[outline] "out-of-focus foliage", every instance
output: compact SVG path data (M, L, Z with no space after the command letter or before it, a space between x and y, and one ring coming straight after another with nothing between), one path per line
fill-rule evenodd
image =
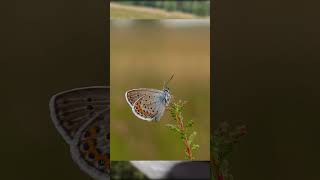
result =
M138 6L127 5L115 3L111 3L113 4L110 4L110 18L113 19L127 19L125 20L132 19L182 19L199 19L200 17L201 16L196 16L192 14L188 13L178 12L179 11L170 12L165 10L153 8Z
M213 138L211 138L211 147L210 145L211 150L212 174L213 180L232 180L234 179L230 172L230 168L229 161L230 155L231 155L235 145L239 142L240 138L247 134L247 128L245 125L241 124L236 125L228 123L229 122L222 122L218 128L214 131Z
M118 180L129 179L142 180L146 180L147 178L144 174L139 171L133 166L131 165L129 161L111 161L111 179Z
M189 13L199 16L209 16L210 14L210 1L189 0L187 1L162 1L152 0L138 1L118 1L116 0L111 2L115 2L128 5L141 6L163 9L169 11L177 11Z

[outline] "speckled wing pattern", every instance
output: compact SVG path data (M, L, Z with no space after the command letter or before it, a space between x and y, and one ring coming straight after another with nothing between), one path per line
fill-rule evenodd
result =
M163 114L165 110L165 106L164 95L163 91L154 89L140 88L142 89L135 89L127 91L125 95L126 98L128 103L132 109L133 113L139 118L143 120L151 121L156 120L154 121L160 120L160 119Z
M109 88L105 86L95 86L91 87L79 88L60 93L52 97L50 101L50 111L53 122L59 132L65 140L70 146L72 156L74 160L81 168L84 171L94 178L100 180L105 180L109 179L109 160L110 156L109 151L109 103Z
M99 112L104 110L108 108L109 104L109 88L101 86L91 87L73 89L68 91L65 91L53 96L50 101L50 111L53 122L60 133L63 137L68 143L72 141L76 133L82 125L91 119Z
M104 111L99 114L83 127L80 130L76 135L76 140L71 147L71 153L73 158L80 166L82 170L86 172L93 177L100 180L108 179L107 177L110 173L109 167L110 165L110 151L109 116L110 112L108 108L108 110Z

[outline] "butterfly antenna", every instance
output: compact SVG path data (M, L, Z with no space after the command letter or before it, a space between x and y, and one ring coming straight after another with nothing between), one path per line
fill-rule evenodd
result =
M168 83L173 79L174 75L174 73L169 80L164 83L164 87L166 88Z

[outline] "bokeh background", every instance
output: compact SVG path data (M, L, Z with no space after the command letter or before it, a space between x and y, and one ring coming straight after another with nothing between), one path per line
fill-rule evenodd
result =
M319 2L267 1L262 2L252 1L213 1L214 13L212 55L213 61L212 79L213 85L212 114L213 112L212 125L214 129L220 121L243 121L248 127L248 135L243 138L234 150L230 163L231 167L231 172L236 180L298 180L302 179L315 180L320 179L319 169L320 155L319 129L320 125L320 86L319 79L320 56L319 45L320 39L319 8Z
M129 162L131 161L111 161L110 168L111 174L111 179L116 180L132 179L139 180L145 180L150 179L140 171Z
M119 19L117 18L124 19L180 19L203 18L208 18L210 15L210 0L179 0L175 1L175 0L170 1L156 0L130 0L128 1L124 0L118 1L120 0L112 0L110 3L110 18L115 19Z
M61 0L46 2L38 0L33 1L7 2L8 3L5 18L6 25L2 26L0 34L3 44L1 56L0 75L1 84L0 93L1 102L0 109L1 118L0 135L1 142L0 155L1 160L0 164L1 172L0 179L16 180L21 179L46 180L69 179L86 180L90 179L73 161L70 154L69 145L65 142L56 129L50 118L49 107L49 100L51 96L59 92L79 87L97 85L105 85L109 83L109 69L107 61L108 57L107 49L108 39L105 4L101 1L86 1L80 0L61 1Z
M167 160L184 159L183 144L178 137L164 125L173 121L167 111L159 123L152 123L141 120L135 117L126 101L124 94L127 90L135 88L149 88L162 89L164 81L168 80L173 73L175 74L174 78L169 84L170 89L176 100L185 100L189 102L185 105L184 118L190 118L195 121L194 129L198 134L194 142L200 145L199 152L196 153L196 159L203 160L209 160L210 114L210 20L166 20L162 21L136 20L111 20L111 40L110 44L111 58L110 66L111 94L111 160Z

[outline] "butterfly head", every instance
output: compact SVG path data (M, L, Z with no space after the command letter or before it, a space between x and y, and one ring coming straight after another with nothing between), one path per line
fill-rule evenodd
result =
M171 97L170 92L170 90L168 86L167 86L169 82L173 79L174 75L172 75L170 79L164 83L164 89L163 87L164 96L164 100L165 100L167 107L169 105Z
M170 93L169 88L166 88L163 90L164 94L164 99L167 107L169 105L171 98L171 97Z

